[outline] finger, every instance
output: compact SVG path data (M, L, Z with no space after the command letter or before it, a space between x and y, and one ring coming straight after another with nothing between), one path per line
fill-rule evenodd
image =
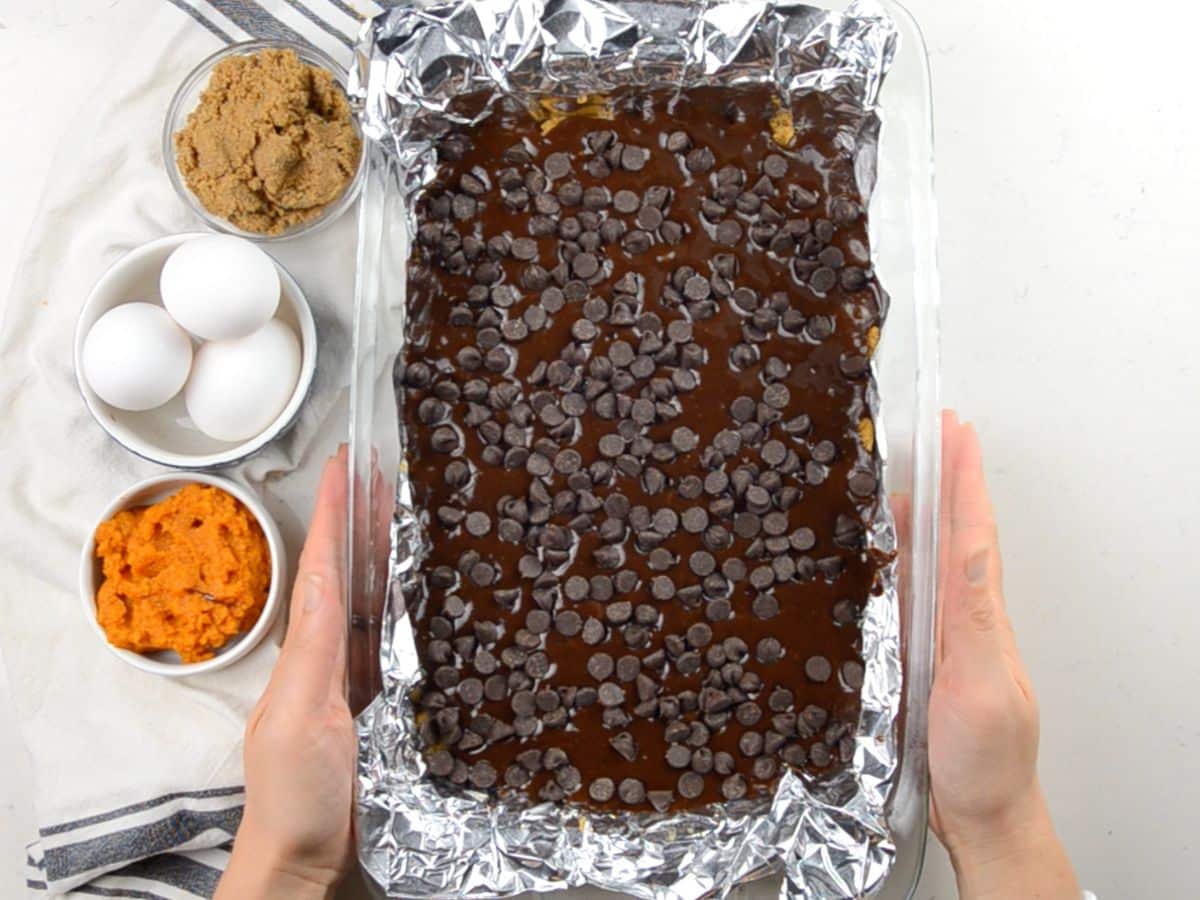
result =
M945 653L988 664L1010 648L1010 638L1003 606L1000 551L992 506L987 492L979 443L974 428L960 425L956 440L957 448L950 467L951 487L945 603L942 628Z
M340 566L336 610L339 621L338 627L340 638L336 644L334 663L331 674L330 694L340 694L344 697L347 687L348 662L348 616L347 612L348 582L350 570L349 523L349 449L347 444L341 444L333 462L337 475L338 488L341 492L340 502L335 502Z
M939 519L939 546L937 580L937 603L935 613L935 633L936 659L939 663L944 656L943 617L948 595L948 575L950 564L951 513L954 495L954 472L959 453L962 431L957 414L952 410L944 410L942 416L942 450Z
M311 523L299 561L297 582L302 574L317 573L338 579L345 570L345 534L346 522L345 517L347 486L346 478L347 450L343 444L336 454L326 462L318 486ZM291 605L291 615L302 618L304 596L294 590Z
M387 581L385 577L356 577L351 587L351 615L349 666L349 705L355 715L364 708L381 686L378 664L378 651ZM371 446L368 460L356 462L353 477L356 525L366 532L387 536L394 515L396 466L381 464L379 448ZM386 573L390 545L385 539L371 542L359 542L353 548L354 564L366 572Z
M912 528L911 518L912 512L912 497L908 494L891 494L888 499L889 504L895 524L897 549L902 551L909 546Z
M951 518L955 485L955 472L961 444L962 428L957 415L953 410L945 410L942 416L942 448L939 521L939 532L943 541L948 541L951 531ZM949 555L943 552L939 559L938 584L944 588L948 571Z
M291 605L291 619L281 654L272 677L272 686L276 692L289 694L302 702L314 702L329 697L332 684L341 689L345 670L345 618L343 606L345 561L347 477L345 447L326 464L321 478L310 528L300 559Z

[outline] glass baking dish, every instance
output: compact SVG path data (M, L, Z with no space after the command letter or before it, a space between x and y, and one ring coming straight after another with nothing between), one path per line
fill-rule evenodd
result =
M876 359L880 398L880 446L885 458L885 485L890 494L912 499L895 505L900 535L900 588L904 676L900 765L889 807L889 821L897 843L897 856L890 877L875 896L888 899L912 897L922 868L928 818L927 709L934 657L935 575L937 568L940 447L938 315L939 287L936 263L936 213L933 192L931 96L926 48L916 21L898 2L879 0L896 23L899 38L896 57L881 94L882 128L876 189L869 208L872 243L881 280L892 301ZM368 150L360 207L350 403L349 638L349 693L355 713L368 705L380 689L380 631L394 573L389 567L395 500L403 456L393 375L404 332L407 242L396 159L373 143ZM738 889L746 897L775 895L778 887L762 880ZM847 3L813 4L840 9Z

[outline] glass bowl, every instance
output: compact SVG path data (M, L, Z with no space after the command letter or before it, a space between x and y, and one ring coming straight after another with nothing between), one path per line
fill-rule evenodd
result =
M249 55L265 49L291 49L304 63L329 72L345 93L347 85L347 73L334 59L314 47L292 42L276 40L259 40L232 44L204 59L185 78L172 99L165 118L162 137L162 152L166 171L178 195L213 230L259 242L269 242L289 239L318 231L334 221L352 205L360 192L365 170L366 145L357 116L351 117L362 144L362 150L355 175L339 197L331 203L317 216L277 234L267 234L245 231L209 211L189 189L178 167L173 138L186 124L188 115L194 110L215 66L228 57Z

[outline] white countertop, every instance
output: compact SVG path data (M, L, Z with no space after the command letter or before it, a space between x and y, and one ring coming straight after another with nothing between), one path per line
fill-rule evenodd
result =
M1003 4L910 0L931 49L934 83L943 296L944 399L979 426L1002 531L1009 607L1042 705L1042 773L1059 828L1084 882L1103 898L1191 896L1200 812L1180 794L1199 779L1200 604L1197 600L1200 476L1189 455L1200 434L1194 409L1200 381L1194 346L1200 331L1200 297L1193 272L1200 247L1200 121L1194 96L1194 31L1200 28L1200 9L1180 3L1156 5L1143 22L1129 5L1110 13L1088 0L1012 0ZM17 20L0 4L0 84L19 85L36 78L36 88L0 91L0 198L0 285L8 286L60 137L88 68L120 52L117 36L132 13L129 3L46 3L37 23ZM0 896L23 897L23 846L32 828L26 759L11 726L6 686L0 669ZM918 896L922 900L954 897L953 879L943 853L933 848Z

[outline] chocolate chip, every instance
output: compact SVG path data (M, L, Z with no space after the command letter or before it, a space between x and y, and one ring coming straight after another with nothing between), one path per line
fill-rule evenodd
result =
M858 616L853 603L849 600L844 598L839 600L833 605L832 615L835 622L841 625L848 625L853 623Z
M744 778L738 774L733 774L723 780L721 786L721 793L724 798L731 801L741 799L746 795L747 789L747 785Z
M877 488L877 481L873 473L859 469L852 472L848 480L848 485L851 492L856 496L864 498L874 496Z
M681 453L686 453L695 449L699 443L699 438L694 431L685 426L681 426L674 429L671 436L671 443L675 450Z
M593 253L583 252L574 257L571 263L572 270L575 275L580 278L586 279L590 278L600 270L600 264L598 259Z
M732 607L728 600L722 599L716 599L707 604L705 611L705 615L708 620L712 622L723 622L730 618L732 611Z
M743 236L743 229L740 223L732 219L727 219L720 222L715 231L715 241L719 244L731 247L736 246Z
M680 743L672 743L668 748L666 752L666 758L667 764L673 768L682 769L689 767L691 763L692 753L687 747Z
M779 641L773 637L767 637L760 640L755 647L755 655L759 662L767 664L777 661L783 657L783 650Z
M617 794L621 801L626 804L631 806L638 805L645 801L646 797L646 791L643 783L639 780L635 778L625 778L620 783L617 789Z
M816 543L816 536L812 529L806 527L802 527L797 529L789 535L789 544L792 549L801 552L805 552L812 549Z
M571 171L571 161L570 157L567 153L559 152L548 155L544 163L543 169L547 178L554 180L564 177Z
M835 522L834 537L835 541L839 546L851 549L859 549L864 537L864 530L861 522L851 516L840 514Z
M823 266L816 269L809 278L809 286L816 292L822 294L826 293L834 287L837 283L837 273L831 268Z
M696 575L702 577L709 575L715 570L716 566L715 559L712 554L706 551L697 551L692 553L689 559L689 568Z
M505 783L508 787L517 788L521 788L529 784L532 779L531 775L527 770L520 766L514 764L505 769L504 779Z
M819 655L815 655L808 658L805 664L805 674L811 680L817 682L824 682L828 680L832 673L832 668L830 662L824 657Z
M680 776L677 783L677 787L680 795L687 799L696 799L703 793L704 787L704 780L702 776L694 772L686 772Z
M715 162L715 158L711 150L705 147L699 147L693 149L687 153L685 160L685 165L688 170L694 174L703 174L711 170Z
M610 778L602 776L592 781L588 790L589 797L594 801L598 803L604 803L610 801L614 795L616 789L613 780Z
M868 277L866 272L862 268L855 266L848 266L841 270L839 277L842 288L849 292L854 292L862 290L868 284Z
M427 766L430 773L439 777L446 777L450 775L454 767L454 760L450 753L445 750L438 750L431 754L427 759Z
M631 255L635 255L646 252L652 244L652 237L647 231L636 229L626 233L621 240L621 245L624 250Z
M599 331L597 327L593 322L586 318L582 318L575 321L571 327L571 335L577 340L585 342L594 341L599 335Z
M760 733L753 731L746 731L739 737L738 744L739 750L744 756L751 757L757 756L762 752L763 746L763 738Z
M775 578L775 574L773 568L769 565L758 566L750 572L749 579L751 585L759 591L764 591L770 588L774 584Z
M587 579L579 575L575 575L568 578L564 584L564 593L568 599L576 602L584 600L589 595L589 583Z
M583 623L582 617L576 612L572 610L565 610L556 614L554 618L554 626L556 631L561 635L565 637L572 637L580 633Z
M647 792L647 799L656 811L661 813L667 811L674 800L674 796L671 791L661 790L652 790Z
M835 556L828 556L817 560L816 567L826 579L832 581L838 578L845 569L845 562L841 557Z
M581 635L585 643L589 645L594 645L600 643L604 638L606 633L603 623L599 620L593 617L589 617L584 623L582 630Z
M671 599L675 594L676 589L673 581L669 576L663 575L659 575L651 580L651 589L652 595L656 600L663 601Z
M649 152L644 148L634 146L630 145L626 145L622 150L620 158L620 163L622 168L628 171L635 172L640 171L644 168L649 158Z
M841 669L841 677L847 688L854 692L862 688L864 676L864 668L862 664L856 661L851 660L843 663Z
M739 396L729 405L730 413L736 422L747 422L754 416L756 408L755 402L749 396Z
M597 681L601 682L605 680L613 673L615 666L613 659L608 653L595 653L588 660L586 667L589 674Z
M753 613L756 617L764 620L773 618L779 614L779 603L777 599L773 594L766 593L757 595L752 604L752 609Z
M663 224L664 218L662 212L654 206L644 206L638 212L635 221L640 228L650 232L656 231Z
M681 654L675 662L676 671L685 676L693 675L700 671L701 663L701 658L699 654L693 651L689 651Z
M787 160L782 156L778 154L770 154L764 158L762 165L762 170L768 177L776 179L786 177L788 170Z
M609 707L619 706L625 700L625 691L618 684L611 682L604 682L598 689L598 699L602 706Z
M673 153L678 153L683 152L691 147L691 140L685 131L674 131L667 135L665 145L667 150Z
M819 743L813 745L809 751L809 760L813 766L820 768L827 766L832 762L832 755L828 747L823 744Z
M751 771L754 778L760 781L769 781L775 776L778 766L775 760L769 756L763 756L755 759L751 767Z
M554 778L555 782L563 791L568 796L574 793L580 789L582 785L582 778L579 769L571 765L566 765L559 768L555 771Z
M465 526L468 533L475 537L481 537L487 534L491 529L491 521L489 516L485 513L477 511L467 515L465 522Z
M468 778L472 786L480 790L488 789L494 786L497 780L497 773L494 767L490 763L485 760L480 760L470 767Z
M631 655L624 655L617 661L616 670L618 680L625 683L633 682L638 677L641 667L641 662L638 657Z
M612 602L605 610L605 618L611 624L616 625L620 625L624 624L630 620L632 616L632 604L628 601L623 601Z

